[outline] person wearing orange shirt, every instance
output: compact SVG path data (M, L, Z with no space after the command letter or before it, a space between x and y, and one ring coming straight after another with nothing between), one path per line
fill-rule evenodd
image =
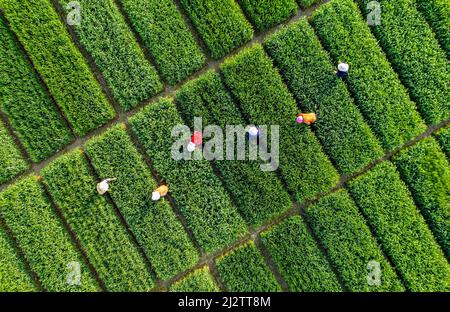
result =
M296 120L297 123L305 123L306 125L310 125L314 123L317 119L317 115L314 113L303 113L297 115Z
M152 199L153 201L157 201L162 197L166 196L167 195L169 190L167 185L160 185L156 190L152 192Z

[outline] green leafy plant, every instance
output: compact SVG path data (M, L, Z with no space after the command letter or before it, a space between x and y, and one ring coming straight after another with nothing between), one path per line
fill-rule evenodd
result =
M342 81L335 73L335 68L306 19L302 19L277 32L266 40L265 47L268 53L274 60L289 88L295 97L300 108L305 112L315 112L318 116L318 120L313 126L314 131L322 144L326 152L331 158L341 174L351 174L361 170L374 160L383 156L383 150L369 127L366 123Z
M379 26L372 27L372 31L387 54L394 68L399 75L402 82L407 87L412 99L416 102L419 109L426 122L430 125L435 125L450 118L450 64L445 52L441 48L426 20L419 12L416 7L417 0L407 0L389 1L381 0L382 22ZM445 129L438 138L442 143L449 157L450 129ZM366 7L369 0L358 0L361 10L364 14L368 13ZM430 7L437 2L430 1ZM450 13L450 6L447 2L447 9ZM450 30L450 23L447 23L447 30ZM450 22L450 18L448 15L446 20ZM448 31L446 38L450 38Z
M344 283L348 290L358 292L365 291L369 292L382 291L405 291L403 287L392 267L386 259L366 223L366 221L345 189L338 192L321 198L319 202L305 209L307 220L322 243L328 252L330 260L339 273ZM367 267L371 261L377 261L380 265L382 281L380 285L372 284L368 284L368 275L370 272Z
M29 168L29 166L16 145L13 138L12 138L7 129L0 119L0 142L2 142L0 149L0 183L4 183L12 179Z
M447 159L450 159L450 127L448 124L447 126L443 128L439 131L437 132L437 136L436 136L440 144L443 151L447 156Z
M417 0L417 6L419 10L424 16L431 25L436 35L436 37L447 54L448 60L450 57L450 3L445 0Z
M428 138L403 151L393 159L403 179L411 190L414 199L428 223L447 256L450 257L450 167L448 161L443 153L439 149L437 142L433 138Z
M290 291L298 292L303 291L309 292L316 291L322 291L337 292L342 290L335 275L308 230L300 216L295 216L290 218L278 225L261 234L262 241L274 260L280 272L287 283Z
M6 233L3 228L0 227L0 292L33 292L37 290L29 273L25 268L23 261L17 254L15 250L13 249L11 240Z
M450 268L444 255L435 240L425 221L414 204L407 189L395 168L390 162L383 162L364 175L351 182L349 186L349 191L357 204L364 213L376 236L386 252L401 275L406 287L413 291L448 291L450 287Z
M382 15L381 25L370 28L386 53L404 85L408 88L410 94L428 124L437 124L450 118L450 83L450 64L427 22L417 10L416 5L416 0L402 0L392 1L380 0ZM369 0L357 0L364 15L368 13L366 7Z
M408 141L416 137L426 130L426 126L417 111L415 105L409 98L407 91L402 85L387 59L360 13L357 6L351 0L334 0L322 6L313 13L311 20L316 32L335 63L342 61L347 62L350 66L350 74L345 80L351 93L355 98L357 104L370 126L381 141L384 148L390 150L399 147Z
M351 63L351 72L346 80L367 120L386 149L392 149L400 146L419 134L424 131L426 127L414 109L414 104L408 98L406 91L387 62L375 39L370 32L369 28L363 20L356 5L346 0L336 0L322 7L314 14L313 21L317 31L336 61L340 59L344 59ZM450 171L450 167L438 145L433 139L429 139L427 143L421 143L409 150L403 152L401 158L394 160L403 179L407 184L414 198L417 205L429 222L437 238L443 243L444 248L448 254L448 235L449 227L445 217L449 215L449 195L447 187ZM429 190L430 185L436 185L433 190ZM435 174L434 170L438 170L439 174ZM385 77L379 76L381 72Z
M194 271L175 283L170 287L170 292L217 292L221 291L213 279L208 267L205 266L195 271Z

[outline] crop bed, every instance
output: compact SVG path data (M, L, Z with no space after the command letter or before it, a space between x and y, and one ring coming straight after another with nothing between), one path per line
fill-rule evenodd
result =
M450 291L450 111L449 20L450 4L440 0L380 0L381 24L367 23L372 11L367 0L190 0L106 0L101 5L95 1L41 0L0 0L0 292L69 292L226 291L235 292L326 291L331 292ZM228 126L269 126L269 151L279 150L279 159L251 159L251 150L237 150L246 160L232 158L175 160L175 147L186 146L193 131L214 127L225 136ZM203 140L194 153L194 159L203 150L211 153L237 146L238 139L225 138L212 148L209 140L221 137L205 131ZM294 122L297 114L315 112L319 119L310 126ZM155 203L151 192L162 184L169 186L169 194ZM99 195L95 185L105 178L115 178L106 194ZM349 76L338 79L335 68L340 61L350 64ZM202 129L196 129L196 117L202 117ZM188 132L175 136L175 125ZM279 130L279 142L270 140Z

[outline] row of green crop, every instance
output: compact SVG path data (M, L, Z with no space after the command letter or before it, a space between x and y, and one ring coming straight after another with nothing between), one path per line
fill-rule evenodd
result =
M437 124L450 118L450 64L435 38L431 29L426 21L416 9L415 0L403 0L391 1L381 0L382 21L380 25L371 28L374 34L391 61L394 68L411 95L428 124ZM357 0L364 17L370 11L366 10L368 0Z
M36 177L31 176L25 178L9 187L0 194L0 214L16 239L18 244L30 266L37 275L42 286L49 291L95 291L99 288L90 271L84 262L80 253L73 244L68 233L64 228L50 203ZM68 283L70 276L75 283L79 272L81 285L75 285ZM78 263L80 271L75 267L70 267L71 262Z
M338 280L311 235L300 216L295 216L261 234L262 241L274 260L281 274L289 286L289 290L294 292L303 291L309 292L316 291L327 291L332 292L341 290Z
M252 241L220 257L216 261L217 269L224 284L229 292L274 292L281 291L281 288L264 259Z
M362 217L358 212L356 207L347 196L342 195L333 197L311 210L311 216L318 232L324 240L326 246L332 253L334 262L341 272L348 287L353 290L373 290L368 287L365 273L367 264L371 260L376 259L381 262L385 275L385 281L379 290L397 290L402 289L392 269L382 255ZM209 116L204 119L204 124L209 123L216 116L219 125L228 124L234 124L237 118L229 117L236 114L236 109L231 103L227 105L222 104L227 97L223 91L218 92L220 88L220 83L213 73L209 73L192 83L176 97L183 111L192 118L192 116ZM211 99L211 103L218 103L217 107L210 103L207 107L199 107L193 103L209 102L208 95L218 94ZM354 235L353 239L346 239L344 244L340 240L345 236ZM333 220L338 220L332 228ZM210 115L204 111L212 111ZM190 97L191 101L185 102ZM328 227L322 226L328 223ZM201 85L206 86L201 89Z
M335 69L328 55L323 48L305 18L279 31L267 39L264 47L279 68L285 82L296 99L300 109L306 112L315 112L318 116L318 120L313 127L326 152L331 158L341 174L351 174L361 170L375 159L382 157L384 153L377 140L364 120L341 79L336 76Z
M295 0L237 0L246 15L252 22L258 32L262 32L284 21L296 13L298 7Z
M118 179L111 185L110 195L130 226L140 245L144 250L156 272L160 278L166 280L172 277L178 272L186 270L194 265L198 260L198 256L192 243L166 200L162 200L156 203L151 200L151 194L157 185L151 174L150 170L138 152L126 132L122 124L109 130L100 136L92 139L86 145L86 151L96 171L101 178L114 177Z
M428 138L401 152L398 156L394 157L393 161L397 166L402 178L406 183L412 193L414 199L442 247L447 256L450 257L450 165L444 154L440 151L437 143L433 138Z
M196 161L182 160L175 160L172 156L173 145L181 138L170 136L175 126L184 125L172 101L168 99L163 99L158 103L148 106L143 111L129 119L130 125L152 161L154 168L169 186L172 195L176 204L183 214L196 239L205 252L211 252L219 250L240 237L246 233L247 229L245 224L233 206L230 198L224 189L221 182L214 172L207 160ZM188 141L189 135L183 137Z
M0 149L0 184L5 183L24 171L29 167L26 161L22 155L20 150L16 145L13 138L8 131L8 130L0 119L0 142L2 142Z
M112 118L115 114L89 68L82 55L71 40L70 36L52 5L50 0L37 1L25 0L1 0L0 4L11 27L30 56L33 63L72 126L75 133L81 136L105 123Z
M52 155L61 149L70 142L73 138L71 133L41 85L32 67L23 55L11 32L2 17L0 17L0 57L2 61L0 64L0 79L2 82L0 86L0 101L2 105L1 109L7 116L11 124L29 155L33 162L38 162Z
M299 111L293 98L284 84L281 77L260 45L254 45L236 56L226 60L220 67L226 83L238 101L247 120L257 125L279 126L279 166L283 178L287 185L288 190L294 195L296 201L300 202L321 192L327 191L338 182L338 174L324 153L317 139L308 127L296 124L295 117Z
M372 28L374 33L393 65L411 95L412 99L416 102L421 113L428 124L434 125L450 118L450 65L445 53L440 46L427 22L416 8L416 0L400 0L395 2L389 1L381 1L382 19L381 25ZM450 129L442 131L442 138L438 136L449 157L450 155ZM364 15L368 13L366 9L369 0L357 0Z
M319 233L319 237L324 243L327 248L332 247L329 251L332 259L337 262L334 264L340 269L340 265L349 267L352 272L357 266L356 273L359 269L361 272L348 276L354 280L365 280L366 276L364 270L365 266L359 267L355 264L359 261L363 262L366 260L356 258L352 260L347 259L349 253L355 257L356 253L349 252L343 252L347 249L341 243L341 238L349 235L347 234L357 232L365 226L358 223L358 215L352 212L352 204L349 205L348 197L343 193L338 193L324 198L312 208L308 208L307 215L314 229ZM318 248L314 247L314 243L300 219L295 220L291 220L292 225L283 230L281 230L285 225L276 227L276 229L263 234L263 241L273 255L281 269L289 281L289 285L298 290L300 289L297 283L306 277L298 273L303 271L298 267L307 264L309 260L316 265L318 263L315 257L307 260L302 258L297 259L297 255L301 254L301 250L307 249L309 256L314 255L319 258ZM386 217L379 213L371 214L371 210L381 206L381 212L388 214L394 204L397 208L400 203L408 203L407 193L403 191L397 192L402 188L397 184L392 186L392 181L399 180L391 176L394 172L384 168L378 176L355 182L355 186L360 188L356 190L352 188L357 195L362 189L361 195L357 196L360 204L367 209L370 221L375 220L381 216ZM256 284L251 284L252 277L261 279L265 274L254 272L247 275L243 275L239 273L239 266L229 264L237 262L244 266L240 269L250 267L255 270L259 269L267 272L253 245L250 249L246 247L246 251L237 249L236 253L229 254L218 260L218 269L227 286L231 288L249 279L245 284L254 291L260 283L255 281ZM390 219L396 222L401 222L410 226L409 231L413 231L417 229L422 232L415 235L422 237L430 237L429 233L426 233L426 229L414 213L408 219L408 213L415 210L402 209L400 213L404 218L396 218ZM383 281L383 289L397 290L401 289L395 280L391 280L393 273L376 250L372 250L373 254L368 258L378 260L382 263ZM347 239L346 242L352 244L358 242L359 255L365 254L362 250L371 250L371 245L361 244L366 240L356 236L352 239ZM432 243L427 242L423 248L430 248L431 252L430 258L436 261L435 265L439 265L439 251ZM385 202L387 197L392 199L384 205L377 201L371 205L366 202L372 203L373 199L365 200L366 196L377 196L378 193L382 194L383 198L378 200ZM317 285L301 283L303 290L318 290ZM443 271L434 270L433 275L437 272L442 272L443 284L435 289L445 288L446 272L445 267ZM376 181L387 174L384 187L380 190L379 185ZM22 191L27 188L24 183L16 186L17 190ZM405 220L413 219L416 218L416 223L408 224ZM392 230L397 235L402 235L404 230ZM259 265L244 265L246 261L250 261ZM293 277L290 270L299 270ZM385 194L392 189L397 194ZM83 164L77 164L74 168L81 168ZM398 227L398 223L392 224L394 229ZM382 227L376 227L377 230L384 231ZM31 198L34 204L36 204L36 198ZM389 228L385 234L389 238ZM14 203L16 199L7 198ZM344 258L349 261L338 262ZM268 287L271 283L262 283ZM370 186L367 185L369 180L372 182ZM422 265L418 268L429 268ZM320 276L322 277L326 273L321 272ZM344 271L344 280L346 280L345 269ZM293 255L290 257L283 257L287 255ZM199 285L205 283L198 281ZM316 275L311 270L310 274ZM333 288L325 288L325 290L329 290ZM410 254L407 252L405 258ZM394 215L400 212L393 212ZM270 280L269 275L265 276ZM41 216L43 212L38 212ZM370 237L370 232L366 234ZM283 244L278 243L283 240ZM28 194L32 193L29 189ZM337 226L329 227L334 224ZM299 241L303 243L300 246ZM318 268L314 266L313 270ZM392 169L393 167L385 166ZM398 247L394 245L394 249Z
M416 0L418 8L430 24L435 32L436 37L447 54L447 58L450 58L450 35L449 37L450 29L450 3L446 0Z
M297 1L302 8L306 8L310 7L314 4L318 3L318 2L322 0L297 0Z
M351 64L351 73L346 80L350 90L356 99L356 103L363 113L385 149L389 150L402 145L422 132L426 127L397 77L360 14L357 7L353 2L346 0L335 1L322 7L313 15L312 21L319 36L335 62L339 60L345 60ZM441 243L446 253L450 252L448 215L450 215L449 195L447 186L450 175L450 167L438 145L434 139L429 139L426 143L418 144L414 148L403 153L402 157L394 160L398 167L403 179L407 183L418 206L422 211L437 238Z
M253 240L221 256L215 260L219 275L227 291L236 292L277 292L282 290L261 254L256 247ZM211 274L208 265L194 271L171 285L170 291L177 292L216 292L220 290Z
M180 280L174 283L170 288L170 292L219 292L220 290L213 278L210 271L208 265L201 268L192 272Z
M162 85L155 69L146 59L131 31L120 13L113 0L99 1L79 0L81 8L81 18L80 25L73 27L76 32L81 43L92 57L107 83L117 101L124 110L128 110L162 90ZM66 0L59 0L60 4L68 15L73 9L68 5L71 1Z
M57 159L42 170L43 180L56 205L61 209L63 216L81 243L90 261L105 284L106 289L110 291L147 291L152 288L153 282L149 272L137 248L133 243L125 228L121 223L112 206L107 201L105 197L98 194L95 187L96 181L89 169L88 164L81 151L77 149Z
M287 192L283 188L282 184L274 172L263 172L260 167L261 161L223 160L216 160L214 163L220 172L224 183L244 219L253 226L258 226L292 207L292 203ZM211 71L186 84L176 95L176 102L187 124L192 128L194 121L194 117L202 117L203 128L209 125L218 125L226 134L226 125L246 125L230 95L225 89L223 84L217 74ZM223 147L224 153L227 147L224 141ZM232 146L236 149L236 143Z
M337 249L331 251L332 257L337 255L338 259L340 257L339 253L348 254L343 252L344 248L337 242L332 240L339 239L344 236L336 234L335 228L339 231L340 229L348 235L349 232L355 232L353 231L348 231L349 227L345 222L349 222L348 214L351 213L351 207L347 211L341 210L344 214L338 218L335 216L339 216L340 210L341 209L346 206L348 207L348 202L345 196L341 197L340 195L334 195L324 199L311 210L315 210L311 213L308 209L308 218L310 218L314 227L325 244L325 246L333 246L333 243L335 243ZM267 243L267 237L264 242L268 245L269 250L274 253L274 257L280 261L279 265L283 268L284 265L288 265L283 261L290 261L290 258L284 259L280 254L296 254L295 248L298 248L297 239L303 240L303 236L308 235L306 230L300 233L294 232L290 232L290 229L289 232L281 232L279 238L275 237L272 237L272 243ZM231 268L224 265L221 270L221 265L223 259L218 260L219 266L219 270L224 276L224 280L229 280L226 278L230 278L230 287L239 281L238 277L243 278L239 273L236 278L236 276L227 276L227 274L233 274L230 272ZM389 268L384 268L383 264L383 286L387 288L391 289L391 287L398 290L398 285L390 283L389 277L391 277L392 273ZM350 243L359 242L360 246L359 247L360 249L366 245L361 245L363 240L354 238L356 239L348 240ZM282 238L284 240L288 240L284 246L283 245L277 246L277 240ZM301 225L303 224L300 219L296 223L297 231L301 229ZM384 264L383 260L380 260L380 255L375 253L375 255L373 255L373 259L379 260ZM301 278L301 276L293 276L294 280L290 281L294 286L296 282L296 278ZM363 271L358 275L361 280L365 278L364 271ZM357 259L353 261L347 261L342 265L347 265L350 263L355 264ZM305 242L312 244L314 243L310 238L306 238ZM404 197L400 196L400 202L407 202ZM333 227L330 232L330 224L334 224L332 223L336 223L336 227ZM387 182L396 180L388 176L387 178ZM311 288L307 288L302 290L318 289L310 285ZM355 215L351 214L351 219L356 220ZM82 164L77 164L75 168L80 168ZM312 245L307 247L312 249L310 250L315 250ZM298 259L304 264L305 259ZM371 194L371 192L364 192L365 195ZM429 245L431 249L433 251L433 245ZM20 185L21 190L25 185ZM334 208L337 204L340 208ZM328 242L331 237L332 242ZM242 263L242 259L237 262ZM383 176L386 172L379 175ZM357 228L361 228L361 225L356 227ZM418 235L423 235L423 233L419 233ZM311 261L316 261L316 259L312 259ZM391 198L399 198L395 196ZM286 248L281 250L278 248ZM243 254L247 254L247 252L243 252ZM242 257L246 257L245 255L241 255ZM355 275L351 277L355 279ZM346 224L346 227L341 225ZM263 237L267 236L264 233ZM433 257L437 256L434 253ZM341 217L345 215L344 219ZM296 237L291 238L292 235ZM233 262L235 260L228 260ZM385 283L389 281L388 285ZM391 207L389 204L386 206ZM363 184L361 187L365 187ZM383 209L389 209L388 207ZM299 246L303 248L303 245ZM308 255L312 255L309 252ZM228 256L224 257L228 259ZM254 284L252 287L256 287ZM373 191L377 192L376 189ZM247 276L250 278L251 275ZM363 198L365 196L360 196ZM292 239L294 241L289 241ZM296 267L294 265L294 270ZM290 227L294 227L293 225ZM445 275L445 269L444 272Z
M326 246L334 263L338 268L348 289L354 291L400 291L404 289L392 269L378 248L368 229L353 203L346 192L342 191L322 199L319 203L308 209L308 218ZM301 218L293 217L262 234L262 239L288 283L291 291L339 291L340 287L333 273L309 234ZM216 259L216 263L219 275L226 288L230 291L280 291L281 288L253 242L249 242ZM367 281L369 272L368 265L372 261L379 261L382 274L382 285L369 285Z
M402 276L406 286L413 291L448 291L450 287L450 268L447 261L422 216L415 206L406 187L392 164L388 162L384 162L350 183L349 190L356 203L363 211L377 238L383 246L386 253L392 260L398 271Z
M346 191L341 191L322 198L318 203L306 208L306 217L308 222L327 251L332 264L337 270L346 288L351 291L404 291L404 288L400 282L393 269L386 259L367 225L366 221L359 211L357 207ZM382 273L382 282L380 285L367 283L367 277L369 272L367 266L373 261L379 262Z
M246 19L237 3L233 0L224 0L220 1L212 0L180 0L182 6L188 13L196 29L205 43L214 59L218 59L224 56L234 49L249 41L253 36L253 30L251 25Z
M12 245L11 239L8 236L2 227L0 227L0 292L31 292L37 290L29 273L26 269L22 259L17 254Z
M438 131L436 136L439 142L444 153L446 154L448 160L449 158L450 160L450 125L447 125L447 126Z
M173 85L178 83L192 74L202 67L205 62L205 58L200 48L197 44L193 36L189 31L175 5L171 0L119 0L133 25L145 44L159 69L160 73L169 84Z

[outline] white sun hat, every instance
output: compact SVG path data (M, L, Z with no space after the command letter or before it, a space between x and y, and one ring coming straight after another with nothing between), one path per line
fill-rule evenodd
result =
M348 72L349 68L349 65L346 63L339 63L338 68L338 70L344 72Z
M157 201L161 198L161 194L159 192L155 191L153 192L152 193L152 199L153 201Z
M189 142L187 146L187 151L190 152L190 153L194 151L196 147L196 144L192 142Z
M97 184L97 190L100 195L102 195L109 191L109 184L107 180L104 180Z
M250 126L248 130L248 132L251 137L255 137L257 136L259 131L258 131L257 127L253 126Z

